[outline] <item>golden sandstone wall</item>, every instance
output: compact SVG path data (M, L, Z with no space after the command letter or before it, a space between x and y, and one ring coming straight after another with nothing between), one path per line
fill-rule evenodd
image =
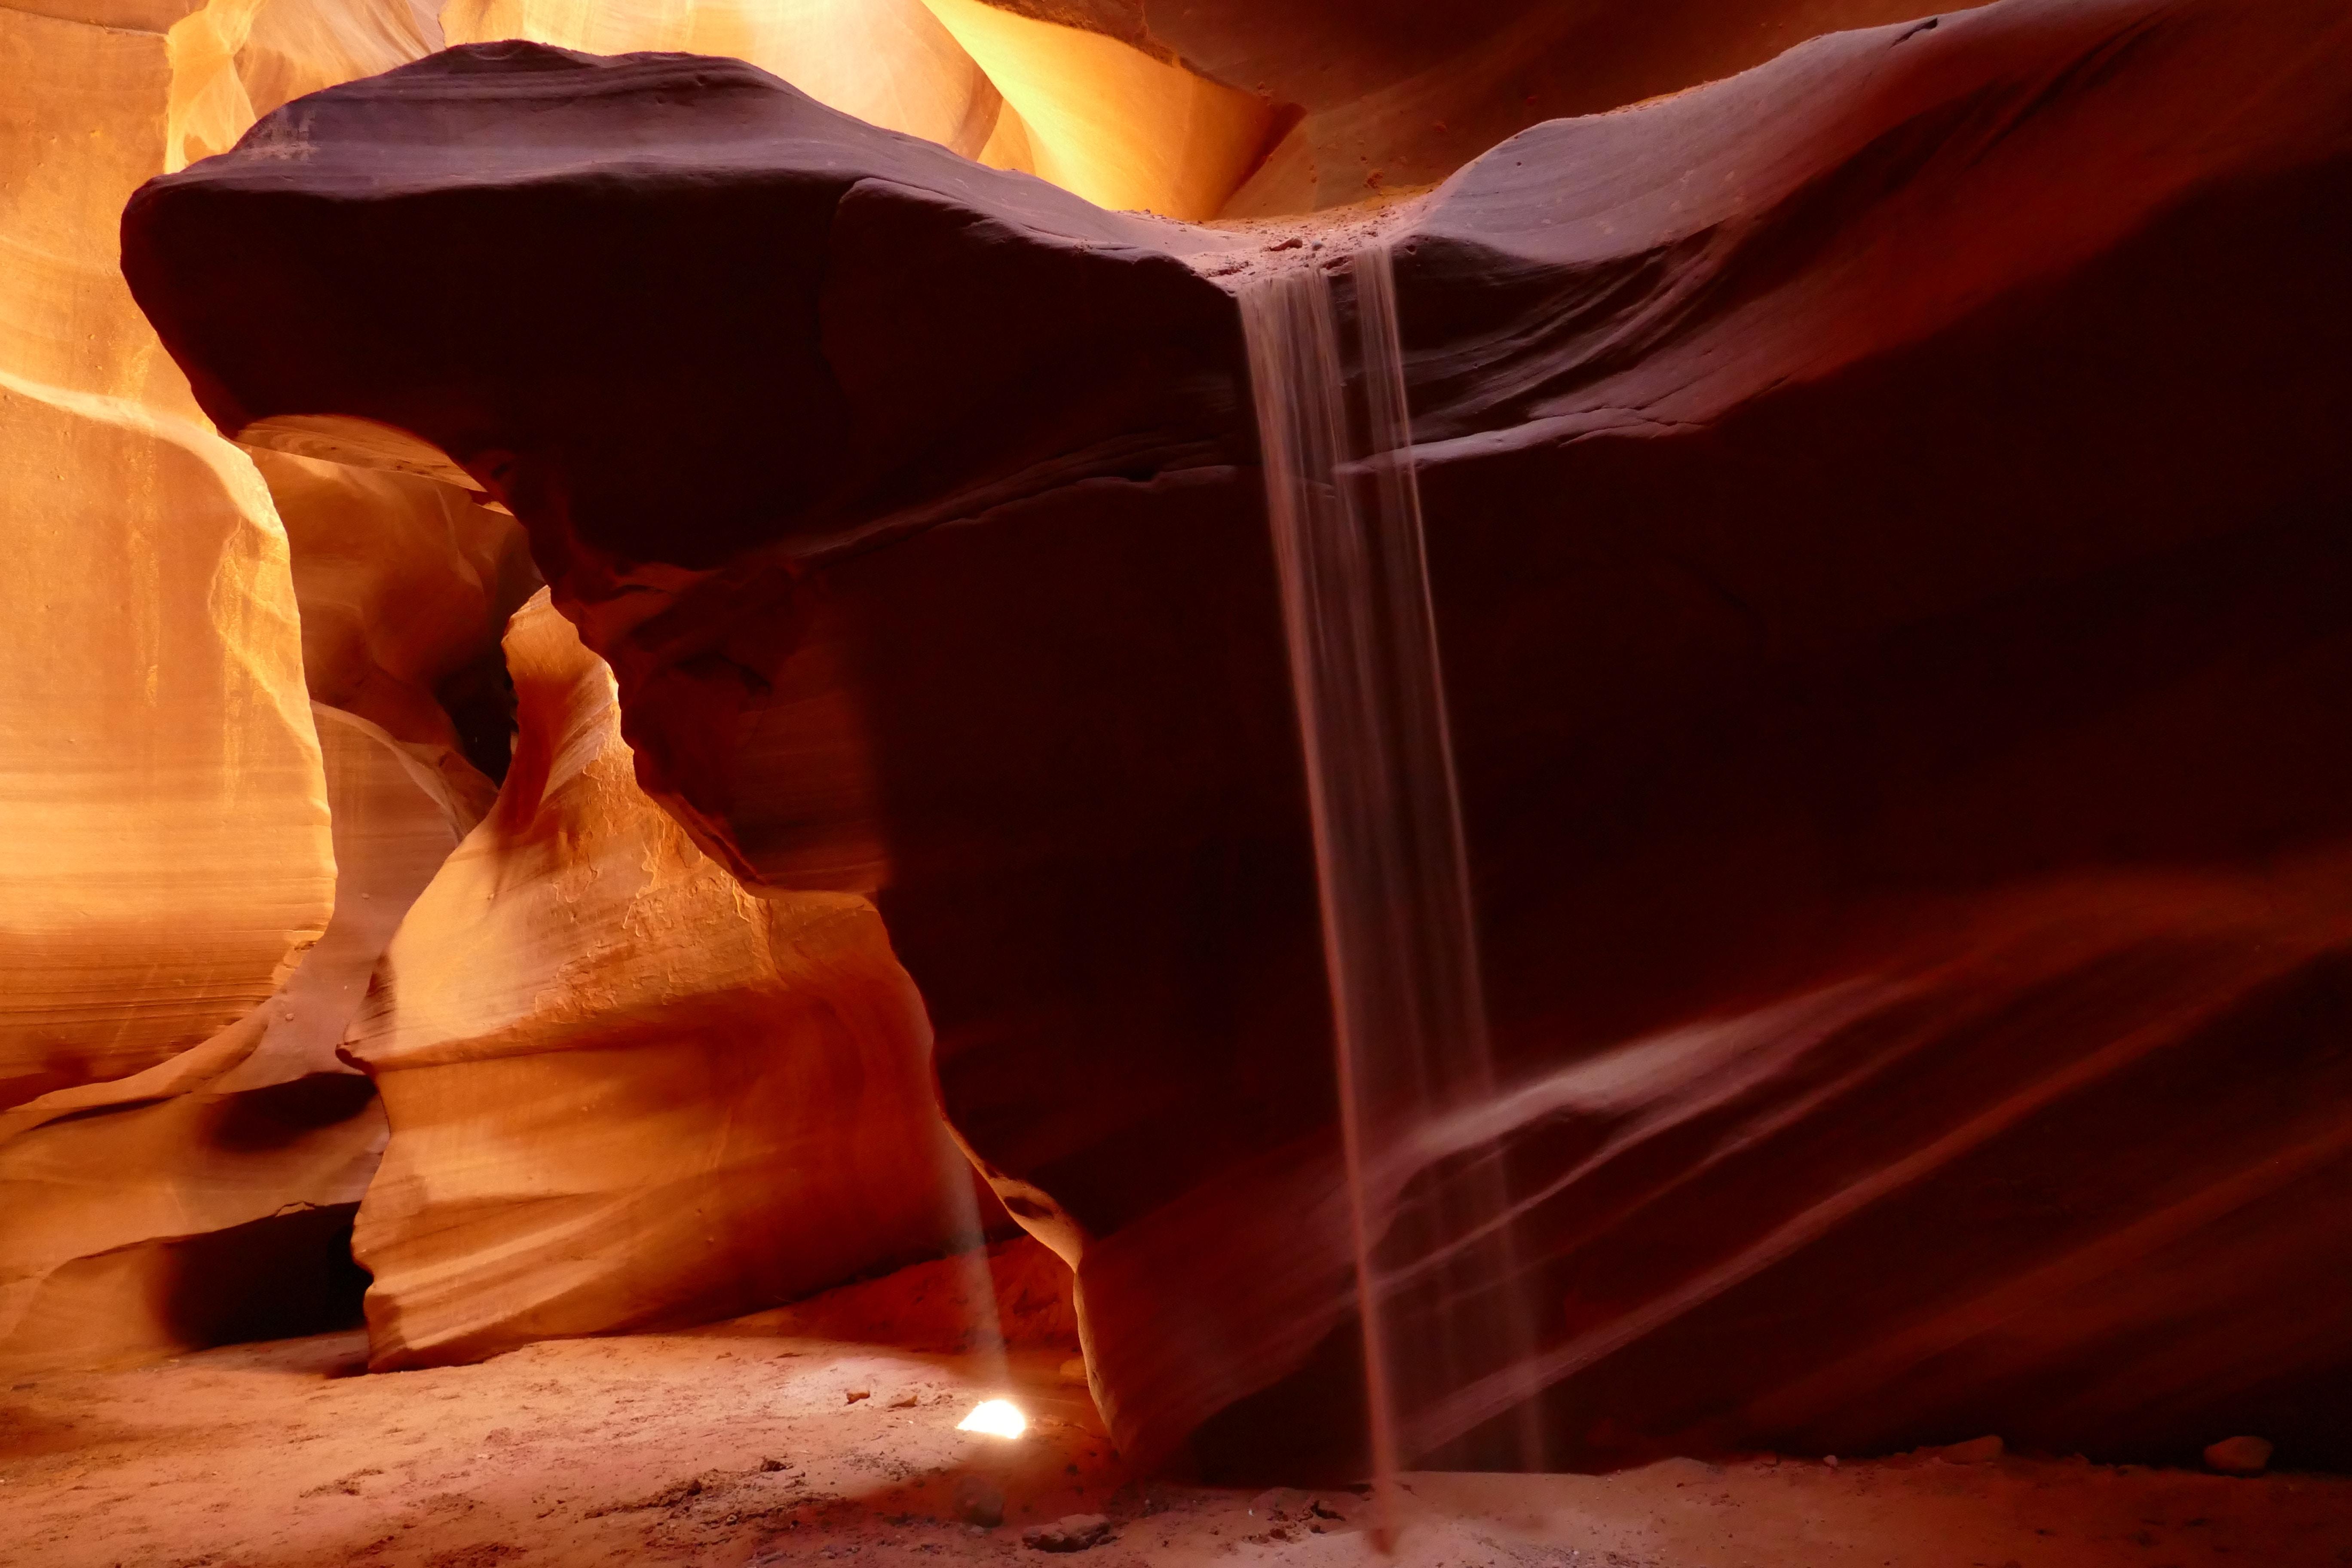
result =
M441 868L386 952L368 1009L346 1048L381 1087L394 1131L384 1165L360 1209L356 1251L376 1279L367 1305L376 1366L467 1360L534 1338L714 1319L787 1300L970 1236L973 1182L933 1109L924 1008L868 901L845 893L753 893L702 852L636 784L609 671L541 595L516 616L506 645L519 695L517 753L496 806Z
M306 700L286 542L258 474L205 423L119 278L115 238L121 202L163 165L170 69L163 35L10 9L0 16L0 534L10 567L0 584L9 677L0 687L0 809L12 846L0 868L0 1105L151 1067L233 1019L272 990L274 974L325 925L333 871L320 756Z
M447 18L397 0L10 0L0 8L0 1371L135 1357L333 1321L365 1281L349 1262L351 1216L385 1143L384 1117L364 1078L335 1055L400 917L497 791L467 755L504 746L497 659L507 616L538 582L513 519L433 479L238 448L212 430L123 285L117 258L121 206L141 182L230 147L258 116L299 95L417 58L455 37L520 32L598 49L694 48L745 53L876 121L978 150L995 128L998 94L919 5L780 7L454 5ZM574 1307L558 1327L574 1332L648 1312L762 1300L855 1270L837 1245L753 1268L722 1302L698 1264L647 1265L618 1305ZM937 1245L940 1219L885 1216L873 1245L887 1250ZM705 1172L708 1185L744 1173L740 1154ZM624 1118L634 1110L625 1077L606 1096ZM718 1077L684 1094L728 1092Z
M336 872L326 768L305 689L286 537L253 464L205 426L120 279L115 246L121 203L164 164L173 78L166 16L149 8L0 9L0 812L10 847L0 865L0 1366L98 1358L184 1342L219 1313L179 1286L171 1241L264 1220L283 1207L352 1202L376 1132L349 1104L289 1108L298 1128L264 1154L237 1147L236 1129L269 1109L192 1095L251 1054L267 1025L264 1004L329 923Z

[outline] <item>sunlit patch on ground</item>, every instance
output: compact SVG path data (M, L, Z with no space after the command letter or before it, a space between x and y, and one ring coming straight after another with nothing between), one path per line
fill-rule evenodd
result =
M1011 1402L1003 1399L989 1399L974 1407L957 1426L957 1430L1016 1440L1024 1434L1028 1424L1024 1413Z

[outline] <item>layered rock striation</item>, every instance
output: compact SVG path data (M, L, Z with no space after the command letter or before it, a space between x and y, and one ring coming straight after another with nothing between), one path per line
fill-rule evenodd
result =
M321 704L314 708L337 853L336 909L323 933L277 992L202 1042L136 1075L53 1090L0 1114L0 1368L21 1373L144 1359L227 1342L317 1331L355 1322L366 1278L351 1260L352 1220L386 1142L385 1118L367 1080L337 1057L382 953L413 902L479 812L448 780L466 766L422 746L404 745L369 721Z
M519 696L517 752L495 806L424 889L378 967L367 1011L343 1051L378 1084L392 1127L385 1159L359 1211L354 1250L373 1279L367 1300L372 1364L380 1369L473 1359L534 1339L704 1322L785 1300L979 1237L973 1180L939 1122L927 1068L925 1014L866 900L842 893L757 894L701 852L635 785L607 669L541 595L516 616L505 647Z
M1209 79L1261 93L1281 107L1280 137L1219 211L1225 217L1284 215L1361 202L1372 191L1433 184L1519 130L1564 116L1595 114L1736 74L1819 34L1922 18L1916 0L1491 0L1444 6L1391 0L1082 0L1078 5L996 0L1003 9L1047 16L1183 64Z
M19 378L0 366L0 520L16 551L3 595L17 652L0 707L0 804L16 843L0 875L0 1107L151 1068L259 1003L326 925L335 876L319 748L304 691L286 543L261 482L240 455L211 432L135 402ZM126 497L98 482L100 476L138 476Z
M120 204L142 179L235 142L255 116L296 94L412 58L440 43L405 29L410 11L349 6L333 27L310 5L201 6L92 3L0 6L0 489L7 679L0 689L0 812L13 848L0 873L0 1364L18 1371L146 1357L257 1333L298 1332L350 1321L363 1282L348 1258L351 1215L383 1135L369 1087L331 1055L404 897L411 856L457 837L438 795L420 793L368 725L349 726L306 700L300 600L282 520L252 462L201 422L184 384L125 290L116 265Z
M2201 1433L2258 1428L2323 1458L2352 1348L2341 1325L2288 1309L2341 1286L2350 1108L2338 1021L2352 739L2336 721L2352 645L2346 542L2352 22L2318 1L2009 0L1979 10L1819 38L1742 75L1620 112L1534 126L1414 200L1333 219L1198 228L1117 214L849 121L727 62L478 46L289 105L228 154L146 186L124 216L125 272L221 429L324 415L396 427L512 508L562 611L613 668L639 780L719 865L781 889L871 890L929 1006L950 1117L1012 1211L1073 1262L1097 1392L1126 1445L1243 1460L1346 1425L1349 1288L1313 879L1234 290L1280 267L1325 267L1349 309L1349 247L1390 247L1504 1094L1452 1134L1508 1147L1539 1345L1532 1363L1462 1391L1418 1445L1475 1458L1480 1424L1538 1384L1556 1462L1598 1462L1662 1445L1894 1446L1985 1431L2120 1457L2188 1454Z

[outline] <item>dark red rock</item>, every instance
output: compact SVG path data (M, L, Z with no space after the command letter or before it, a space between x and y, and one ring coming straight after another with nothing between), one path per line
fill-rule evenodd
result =
M1557 1463L1740 1442L1849 1454L2000 1431L2016 1445L2177 1459L2230 1429L2340 1461L2352 1325L2307 1309L2352 1283L2352 18L2323 1L2012 0L1971 13L1816 40L1750 73L1628 112L1534 127L1393 216L1402 320L1499 1055L1538 1109L1514 1136ZM933 1013L945 1103L1014 1212L1078 1261L1091 1370L1123 1444L1297 1468L1300 1436L1343 1431L1351 1350L1312 874L1234 312L1183 260L1220 237L1109 214L823 112L742 68L664 57L607 64L498 45L290 104L235 153L147 186L126 216L126 272L224 429L270 413L352 413L416 429L509 498L565 610L616 668L645 782L733 863L781 884L871 887Z
M150 183L125 215L125 272L187 363L202 406L226 430L275 416L330 413L373 419L420 434L547 529L557 519L579 546L627 558L713 563L788 538L799 552L924 524L1092 473L1148 471L1198 449L1202 398L1230 401L1232 367L1215 359L1221 298L1162 252L1186 241L1181 226L1100 209L1033 177L982 168L931 142L871 127L818 104L744 62L674 54L601 58L513 41L467 47L307 98L263 120L229 156Z

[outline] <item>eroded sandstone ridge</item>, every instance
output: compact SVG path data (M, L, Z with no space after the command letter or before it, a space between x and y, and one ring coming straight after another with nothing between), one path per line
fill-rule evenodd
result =
M8 552L6 685L0 694L0 811L14 845L0 876L0 1364L19 1370L147 1357L226 1340L309 1331L352 1320L366 1279L349 1256L352 1218L385 1136L368 1081L334 1054L407 903L489 802L509 723L497 643L508 615L538 584L516 525L445 483L237 449L206 427L116 269L119 205L143 178L235 143L256 117L304 92L404 62L441 46L432 16L407 5L278 0L194 6L94 1L0 11L0 521Z
M311 1016L334 987L294 991L303 969L324 970L352 932L329 923L341 880L374 876L328 817L348 806L361 837L381 826L366 742L319 731L307 697L288 543L264 483L241 453L205 426L118 277L115 207L168 160L175 79L163 16L102 5L0 10L0 815L9 839L0 868L0 1368L10 1372L152 1354L244 1333L303 1327L347 1308L357 1289L344 1237L382 1131L363 1081L307 1047L287 1007Z
M1984 1431L2116 1457L2179 1455L2210 1431L2252 1428L2339 1459L2352 1326L2312 1310L2352 1268L2352 1059L2341 1050L2351 784L2352 563L2343 434L2352 415L2352 18L2324 0L2007 0L1981 9L1820 38L1745 74L1617 113L1535 125L1416 199L1338 222L1205 228L1118 214L842 117L739 64L478 45L289 105L225 156L147 185L124 218L131 285L224 432L301 418L355 459L391 445L453 464L520 518L559 607L613 668L640 780L719 865L782 889L870 889L931 1013L947 1110L1010 1208L1074 1263L1096 1390L1127 1445L1230 1459L1339 1430L1351 1357L1313 886L1232 289L1377 232L1391 241L1497 1041L1514 1092L1486 1120L1513 1151L1555 1459L1590 1462L1669 1444L1895 1445ZM1464 1389L1456 1452L1513 1384Z
M1222 202L1260 149L1266 106L1160 59L1025 19L994 50L1008 77L1030 56L1087 55L1147 134L1105 150L1077 146L1038 87L1034 131L919 0L850 0L783 11L725 0L594 7L452 4L445 16L404 0L215 0L215 4L26 0L0 16L0 538L7 542L10 687L0 698L0 816L16 835L0 897L0 1363L22 1367L142 1357L219 1340L340 1322L365 1280L347 1256L352 1212L383 1133L365 1081L332 1055L376 957L423 879L488 805L505 762L512 702L498 646L508 615L538 584L515 523L437 458L410 472L320 462L300 425L238 449L202 427L184 381L130 300L115 266L120 205L140 181L233 146L258 117L308 92L402 64L456 40L519 36L616 49L678 45L743 56L788 73L833 104L1008 166L1044 168L1108 201L1194 210Z
M1919 18L1916 0L1471 0L1452 5L1414 0L994 0L1002 9L1055 20L1262 94L1282 107L1278 138L1221 210L1227 216L1291 214L1360 201L1371 190L1433 184L1527 126L1567 116L1596 113L1740 72L1817 34Z
M368 1299L372 1363L380 1369L475 1358L541 1337L686 1324L740 1313L977 1237L971 1177L938 1122L928 1071L928 1022L868 901L845 893L754 894L706 856L635 785L607 669L541 595L515 617L506 650L518 693L517 752L496 805L424 889L383 959L367 1013L344 1050L380 1087L393 1131L384 1163L359 1211L355 1252L374 1279Z
M319 704L314 710L336 843L336 910L323 934L274 994L205 1040L136 1075L62 1088L0 1113L0 1368L26 1372L143 1357L234 1340L311 1331L346 1320L366 1281L350 1259L352 1220L385 1143L385 1121L366 1080L335 1057L387 942L475 814L421 747L406 747L366 720Z

